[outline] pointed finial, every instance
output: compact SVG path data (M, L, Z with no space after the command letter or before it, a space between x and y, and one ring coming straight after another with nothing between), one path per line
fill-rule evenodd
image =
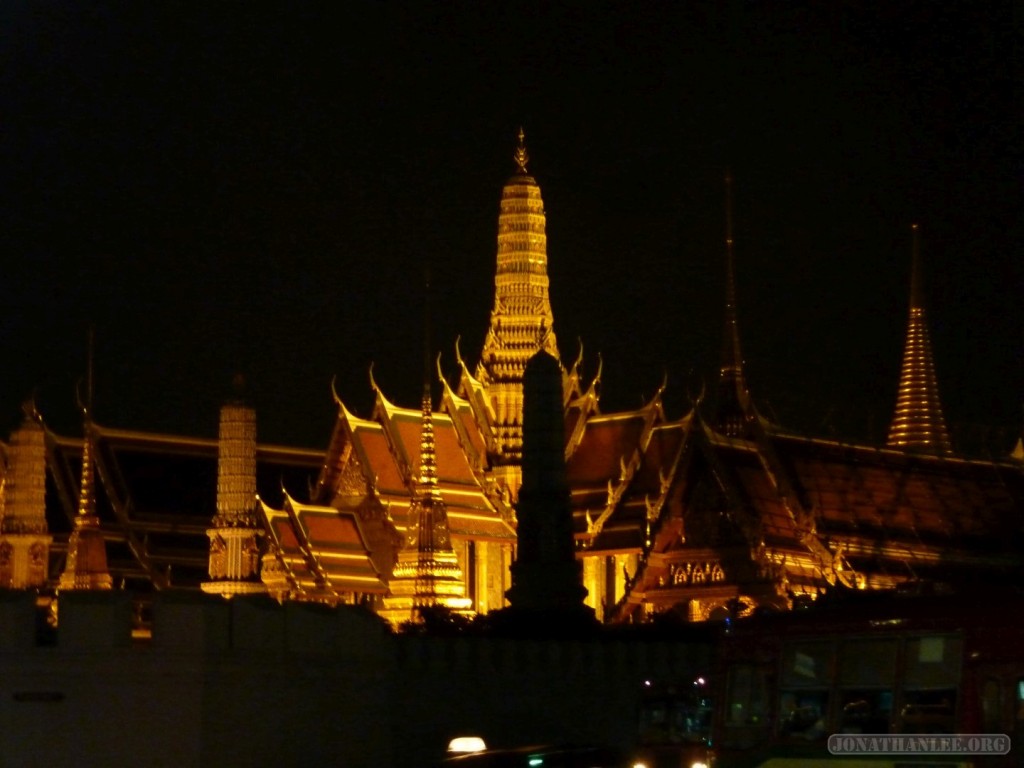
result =
M342 406L343 404L337 392L336 385L336 374L332 376L330 386L331 391L334 402L339 406Z
M443 390L447 390L449 386L444 374L442 366L442 353L438 352L435 358L435 367L437 376L441 383Z
M748 415L749 405L749 396L746 388L738 327L733 226L733 196L731 171L726 168L724 181L725 185L725 302L723 344L718 386L719 395L715 420L719 429L728 436L737 437L743 434L743 422Z
M93 400L93 351L94 347L93 330L90 325L87 341L87 367L85 379L85 386L86 390L85 397L83 400L81 389L83 381L79 378L75 388L76 399L78 407L87 422L91 419Z
M922 284L920 250L920 232L918 223L911 224L912 234L912 255L910 305L912 309L919 309L923 308L924 302Z
M93 449L92 438L88 422L85 426L83 443L78 512L79 517L90 517L95 516L96 503L95 494L95 480L93 466Z
M464 361L461 355L460 347L461 335L457 335L455 342L455 355L457 364L462 367L466 367Z
M244 401L246 389L246 380L244 374L237 372L233 375L231 385L233 397L236 401L240 402Z
M431 394L431 335L432 331L431 324L431 277L429 265L424 267L424 317L423 324L424 328L423 349L423 390L425 397L430 398Z
M529 156L525 147L525 134L523 128L520 126L518 134L518 145L514 157L516 163L518 167L518 172L522 174L527 174L527 164L529 160Z
M94 386L94 327L90 324L88 335L87 385L86 400L85 407L90 414L93 408Z
M37 423L42 423L42 417L38 410L36 398L36 390L34 389L30 395L22 402L22 410L25 420L31 421Z

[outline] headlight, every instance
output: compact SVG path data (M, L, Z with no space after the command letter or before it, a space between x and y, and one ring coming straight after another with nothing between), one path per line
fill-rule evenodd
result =
M690 764L690 768L709 768L708 763L701 761L695 761Z

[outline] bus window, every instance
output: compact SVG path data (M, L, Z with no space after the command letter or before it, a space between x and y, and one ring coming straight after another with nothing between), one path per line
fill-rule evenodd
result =
M900 732L905 733L920 734L953 733L956 698L956 689L944 690L905 690L903 697L903 705L900 711Z
M702 678L700 683L694 683L693 690L679 689L672 687L645 695L642 699L640 713L640 743L646 745L660 745L690 743L705 743L710 735L712 709L710 698L704 695L704 682Z
M810 687L827 686L831 683L833 648L830 642L815 641L813 642L795 643L784 648L782 678L782 684L786 687Z
M828 711L828 693L833 671L833 645L829 642L816 641L794 644L786 647L783 652L782 685L780 690L779 721L779 735L784 738L811 740L823 739L826 735L825 719Z
M843 643L840 659L839 683L841 687L883 687L891 689L894 679L898 642L894 639L852 639Z
M737 664L729 670L726 706L726 724L739 726L744 725L760 725L766 723L767 701L765 678L763 671L749 664Z
M932 688L955 687L959 678L960 670L961 642L957 636L934 635L930 636L908 638L906 647L904 685L910 688Z
M894 639L861 639L849 639L843 643L840 654L839 671L839 704L837 730L841 733L889 733L892 716L894 683L898 642Z
M903 695L899 721L899 731L903 733L953 733L960 668L961 643L958 637L950 635L931 635L908 638L904 660Z
M728 672L726 695L724 703L724 725L718 745L726 749L749 749L763 743L768 738L769 676L765 668L749 664L738 663L731 666Z
M893 693L888 690L845 689L840 691L838 732L847 734L854 733L884 734L889 732L892 717Z
M828 691L804 690L781 691L780 702L780 710L779 735L784 738L792 738L806 740L819 740L826 736L825 718L827 713Z
M987 733L1001 733L1002 722L1001 687L997 678L988 677L983 683L981 689L981 706L982 728Z

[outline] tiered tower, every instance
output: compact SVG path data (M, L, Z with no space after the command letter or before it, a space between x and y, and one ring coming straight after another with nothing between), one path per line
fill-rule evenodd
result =
M914 224L912 228L913 239L909 321L896 407L887 442L890 447L943 454L952 452L940 402L927 324L921 270L918 226Z
M495 301L476 376L486 389L493 411L494 444L491 459L496 479L514 491L518 489L523 440L523 376L527 361L540 349L559 360L553 325L554 321L549 298L549 279L547 271L546 222L540 188L527 171L528 156L524 142L524 133L520 128L515 156L517 171L503 188L498 224L496 286Z
M202 591L227 597L242 594L263 593L265 589L259 574L260 538L265 534L258 515L258 500L256 490L256 413L239 400L223 405L220 412L217 497L217 510L207 534L210 540L209 565L210 580L202 584Z
M733 247L732 182L731 176L728 172L725 177L726 193L726 289L725 316L716 421L717 428L728 437L745 437L748 433L747 420L751 412L750 398L745 382L737 319L734 252Z
M104 539L96 509L94 460L93 455L94 448L91 419L86 408L78 511L69 540L65 568L60 577L59 590L107 590L112 588L112 578L109 572Z
M32 401L25 404L23 424L12 434L8 449L7 466L0 495L0 588L13 589L35 589L47 585L49 550L53 538L49 535L45 514L46 453L44 430L39 416Z
M440 606L464 615L471 614L472 599L466 597L463 573L452 545L446 506L439 489L438 483L431 400L429 385L425 385L422 401L422 418L420 448L420 474L410 507L405 544L400 552L389 583L389 595L384 598L380 615L398 626L404 622L421 620L420 609Z

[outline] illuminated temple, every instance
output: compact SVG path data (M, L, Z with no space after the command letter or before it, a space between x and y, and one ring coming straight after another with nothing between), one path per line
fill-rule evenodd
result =
M549 295L544 203L520 132L513 171L500 197L493 309L480 357L471 369L457 348L458 382L438 376L435 403L429 385L416 408L393 403L371 378L375 401L371 412L357 416L336 393L337 415L328 445L317 450L259 443L256 413L240 396L222 406L217 440L104 427L86 414L83 436L58 435L32 405L3 448L3 492L0 510L0 587L38 591L42 600L67 589L191 590L229 597L263 593L283 601L365 604L396 625L417 620L417 609L439 605L469 616L505 607L517 542L517 504L522 475L524 370L536 353L547 353L561 367L565 465L573 540L589 607L604 622L639 622L667 613L689 621L748 612L761 605L782 610L835 589L886 589L909 583L955 583L977 589L1024 575L1024 462L1019 454L985 462L957 456L946 432L928 337L915 226L909 327L894 416L886 445L856 445L786 433L760 414L745 379L737 315L731 205L727 195L723 353L714 405L697 402L688 414L666 415L659 390L650 401L632 411L602 412L597 377L588 383L559 356Z

